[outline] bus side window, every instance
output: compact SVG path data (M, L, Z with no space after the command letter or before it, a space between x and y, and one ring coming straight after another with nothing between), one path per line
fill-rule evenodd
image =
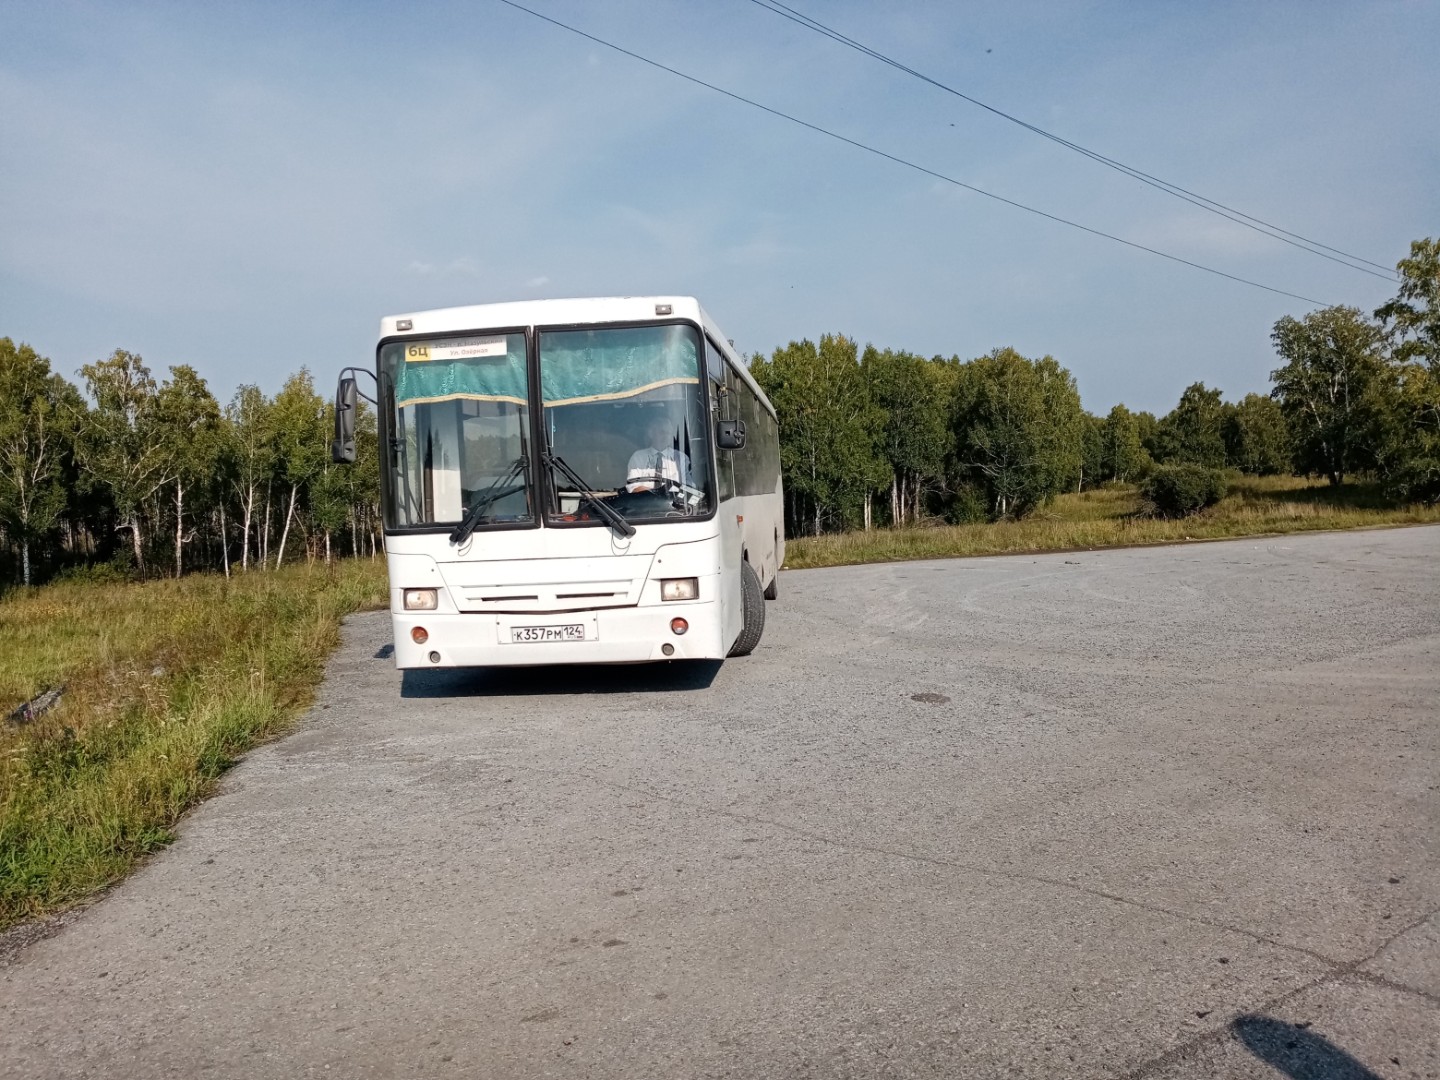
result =
M724 366L724 378L726 393L721 414L727 419L742 419L742 391L746 388L722 357L721 361ZM744 470L746 450L742 449L734 451L726 451L723 455L727 458L728 472L727 482L732 495L740 495L745 493L742 481Z
M719 494L719 500L723 502L735 497L736 493L734 465L733 459L735 451L717 451L717 483Z
M735 380L738 415L745 426L747 435L746 446L735 454L735 483L737 492L742 495L750 495L759 493L756 483L757 473L756 465L763 443L763 434L757 420L758 402L747 384L736 376Z
M726 363L724 357L707 336L705 340L705 353L707 373L711 381L711 392L714 396L717 386L723 385L726 372Z
M713 408L712 415L714 420L738 418L738 401L735 391L736 379L723 355L707 337L706 342L706 367L711 381L709 386ZM738 451L716 450L716 460L718 498L722 502L733 498L737 492L735 479L736 473L735 457Z

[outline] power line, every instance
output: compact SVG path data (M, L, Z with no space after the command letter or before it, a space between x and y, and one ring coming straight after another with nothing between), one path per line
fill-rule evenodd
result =
M776 0L751 0L752 3L847 46L1063 146L1177 198L1277 240L1356 270L1389 280L1395 280L1393 268L1309 239L1125 164L1038 127L938 81L859 42ZM1344 258L1324 254L1327 250ZM1365 267L1376 267L1382 274Z
M951 87L876 50L776 0L750 0L756 5L920 80L1099 163L1202 209L1294 247L1355 270L1391 281L1396 280L1393 268L1312 240L1108 157L1032 124Z
M688 74L536 11L513 0L499 0L499 2L590 41L682 79L769 114L933 178L1007 205L1101 238L1230 280L1321 307L1327 306L1324 302L1248 279L1105 232L993 193L799 118Z

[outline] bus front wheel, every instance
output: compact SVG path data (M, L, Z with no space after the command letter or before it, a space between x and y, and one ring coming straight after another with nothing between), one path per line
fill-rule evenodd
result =
M759 642L763 631L765 619L765 603L759 578L752 566L747 562L742 562L741 571L742 597L744 618L743 627L728 655L734 657L749 655Z

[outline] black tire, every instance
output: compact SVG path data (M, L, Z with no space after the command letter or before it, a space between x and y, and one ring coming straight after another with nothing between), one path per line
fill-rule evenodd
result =
M763 594L765 600L770 601L775 601L778 597L778 567L770 584L765 587Z
M730 657L746 656L750 654L759 642L763 631L765 619L765 603L759 579L755 571L748 562L742 562L741 571L744 620L743 628L729 652Z

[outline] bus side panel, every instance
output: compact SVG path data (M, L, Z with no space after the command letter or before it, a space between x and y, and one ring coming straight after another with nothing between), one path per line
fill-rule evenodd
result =
M781 497L777 492L737 497L734 501L736 514L743 517L743 544L745 556L760 579L762 586L768 586L774 579L781 564L780 560L783 555L783 520L781 516Z
M720 577L723 638L728 648L739 636L743 629L744 615L741 580L741 565L744 553L745 534L743 498L733 497L720 503L718 515L721 555Z
M786 542L784 518L784 504L783 487L777 486L777 490L774 495L773 511L775 522L775 534L778 538L776 556L776 566L777 570L785 565L785 546Z

